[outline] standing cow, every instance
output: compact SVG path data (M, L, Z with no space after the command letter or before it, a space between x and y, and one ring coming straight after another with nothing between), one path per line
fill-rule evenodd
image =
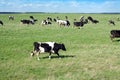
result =
M51 53L54 53L58 55L58 57L60 57L58 51L59 53L60 48L61 49L65 51L66 51L65 45L63 44L58 43L54 42L35 42L33 43L34 49L31 53L31 56L34 56L36 53L38 60L40 60L39 57L40 52L41 53L45 53L45 52L49 53L49 59L51 59Z

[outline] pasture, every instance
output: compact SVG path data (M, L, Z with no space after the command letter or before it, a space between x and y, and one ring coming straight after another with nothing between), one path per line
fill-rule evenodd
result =
M0 80L120 80L120 44L119 39L115 39L114 43L110 39L110 31L114 29L120 29L120 21L115 20L119 17L120 19L120 14L52 14L48 13L44 14L40 13L42 14L0 14L0 18L4 23L3 27L0 24ZM30 53L33 49L33 42L36 42L34 41L39 41L43 42L48 41L54 41L60 43L64 43L66 47L67 51L62 51L61 49L60 53L61 59L57 58L57 54L52 54L52 59L48 58L49 54L40 54L41 59L38 61L35 55L32 59L30 56ZM58 15L61 19L65 19L65 16L68 16L68 20L69 20L71 24L70 27L60 27L54 22L50 25L42 26L40 25L41 21L47 17L49 16L55 19ZM99 20L99 24L94 24L90 23L86 24L82 29L75 28L75 26L73 29L73 22L75 17L78 21L81 16L85 16L86 17L91 16L95 19ZM38 20L35 25L29 25L21 24L20 21L22 19L29 19L30 15L34 16ZM108 24L108 20L110 20L110 19L114 20L116 24L115 26L111 25ZM14 15L15 19L14 21L9 21L7 17L11 15Z

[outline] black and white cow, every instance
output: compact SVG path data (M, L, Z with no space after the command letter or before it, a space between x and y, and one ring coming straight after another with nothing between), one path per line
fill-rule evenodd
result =
M41 24L42 26L52 24L50 21L46 20L42 20Z
M14 16L9 16L9 20L14 20Z
M62 43L62 44L54 42L35 42L33 43L34 49L31 53L31 56L34 56L36 53L38 60L40 59L39 56L40 53L45 53L45 52L49 53L49 59L51 59L51 54L54 53L58 55L58 57L60 57L58 51L61 49L65 51L66 51L65 45Z
M61 28L61 25L69 27L70 26L70 22L67 20L57 20L58 26L59 24Z
M110 37L113 42L113 38L120 38L120 30L111 30L110 33Z
M33 19L29 20L23 19L20 21L24 24L29 24L27 25L31 24L34 25L37 20L31 20Z
M31 22L33 21L29 20L23 19L20 21L24 24L35 24Z

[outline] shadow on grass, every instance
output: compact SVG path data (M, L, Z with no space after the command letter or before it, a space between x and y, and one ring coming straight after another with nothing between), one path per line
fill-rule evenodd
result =
M120 39L116 40L111 41L113 42L120 42Z
M76 56L74 55L60 55L60 57L56 56L51 56L51 59L56 58L72 58ZM49 56L45 56L47 57L43 57L42 59L46 59L47 58L48 60Z

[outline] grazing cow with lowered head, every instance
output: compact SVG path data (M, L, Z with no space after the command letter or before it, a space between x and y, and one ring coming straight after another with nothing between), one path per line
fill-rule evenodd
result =
M88 18L88 20L95 24L99 23L99 21L98 20L94 20L90 15Z
M0 24L3 25L3 23L0 19Z
M67 20L57 20L57 22L60 26L61 28L61 25L69 27L70 26L70 22Z
M120 30L111 30L110 35L111 40L113 41L113 38L120 38Z
M42 20L41 24L42 26L52 24L50 21L46 20Z
M115 22L113 20L109 20L109 24L111 24L115 26Z
M58 55L58 57L60 57L58 51L59 53L60 48L61 49L65 51L66 51L65 45L63 44L58 43L54 42L35 42L33 43L34 49L31 53L31 56L34 56L36 53L38 60L40 59L39 56L40 53L45 53L45 52L49 53L49 59L51 59L51 54L54 53Z

